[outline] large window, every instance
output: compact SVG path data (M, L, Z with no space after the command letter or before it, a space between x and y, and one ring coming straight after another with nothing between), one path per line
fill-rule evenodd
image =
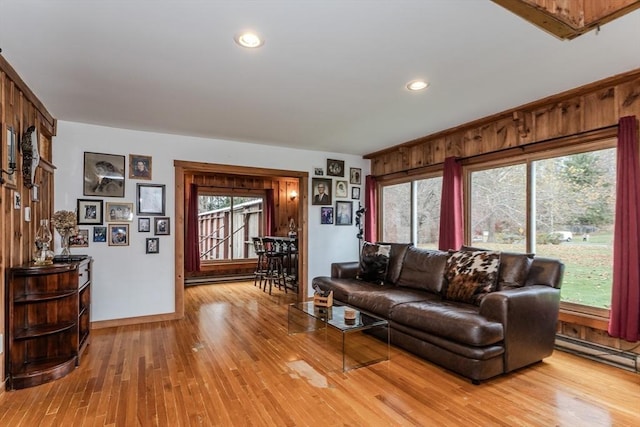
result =
M392 185L386 185L382 187L382 240L386 242L406 243L410 242L420 247L437 248L438 244L440 217L440 206L442 183L442 177L430 177Z
M615 207L616 148L594 150L592 146L580 151L563 151L561 155L549 153L522 159L519 163L480 169L475 166L469 168L470 201L468 234L474 246L506 251L531 251L537 255L561 259L565 264L565 273L561 293L562 301L601 308L609 308L611 297L612 273L613 224Z
M263 220L263 197L249 195L199 194L199 227L201 260L234 260L252 258L256 257L251 241L251 237L261 235Z

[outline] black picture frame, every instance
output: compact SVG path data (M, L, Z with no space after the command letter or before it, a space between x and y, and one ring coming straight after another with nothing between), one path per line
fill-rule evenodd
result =
M158 218L154 218L154 235L170 235L170 218L168 217L156 217Z
M88 152L84 152L83 187L83 195L88 196L117 197L124 197L125 193L125 156L109 154Z
M312 202L312 205L332 205L332 180L324 178L312 178L312 194L311 198Z
M150 218L138 218L138 232L150 232L151 230L151 223Z
M77 207L76 212L78 225L99 225L103 224L104 219L103 204L103 200L97 199L77 199Z
M136 211L137 215L164 216L165 214L165 184L145 184L137 183L136 200Z
M332 225L334 222L333 213L334 211L333 207L321 207L321 219L320 223L323 225Z
M345 163L343 160L327 159L327 176L344 177L345 171Z
M337 201L336 204L335 225L353 225L353 201Z
M361 193L359 192L361 191L360 187L355 187L354 185L351 190L351 199L355 200L359 200L360 198Z
M104 243L107 241L107 227L105 226L96 226L94 227L93 228L93 242Z
M158 238L146 238L145 247L147 255L148 254L158 254L159 252L159 247L160 239Z

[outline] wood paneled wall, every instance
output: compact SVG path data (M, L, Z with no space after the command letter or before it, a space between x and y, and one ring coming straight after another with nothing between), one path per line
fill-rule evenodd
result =
M3 218L0 222L0 273L3 283L0 301L0 333L5 334L5 272L7 268L30 262L34 252L34 237L39 226L40 219L50 219L53 209L54 168L52 164L52 138L55 134L56 122L40 102L4 58L0 54L0 148L2 169L7 170L8 161L7 138L7 128L13 128L16 135L16 153L17 169L11 180L4 183L0 188L0 214ZM36 126L39 135L38 146L41 159L35 175L35 182L38 186L38 199L33 201L33 190L25 187L22 175L23 156L18 148L22 140L22 136L26 129L32 125ZM4 386L6 375L4 363L5 354L1 354L0 359L1 391ZM20 198L20 206L17 210L13 205L16 193ZM25 208L29 208L31 213L31 221L25 221ZM3 178L8 179L7 175L3 173Z

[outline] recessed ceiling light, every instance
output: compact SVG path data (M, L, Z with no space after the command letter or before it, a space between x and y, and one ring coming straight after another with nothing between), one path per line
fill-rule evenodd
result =
M246 31L248 32L243 32L235 36L234 41L235 39L236 43L243 47L250 48L257 48L263 45L264 41L254 32Z
M416 80L409 82L406 86L408 90L413 91L417 91L425 89L429 86L429 83L423 80Z

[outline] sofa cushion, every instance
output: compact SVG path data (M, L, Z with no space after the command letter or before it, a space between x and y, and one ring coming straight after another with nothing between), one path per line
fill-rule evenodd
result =
M445 277L447 281L447 286L445 296L447 300L459 301L472 304L479 305L482 299L487 294L496 290L498 274L500 263L500 253L489 251L456 251L451 253L447 261Z
M459 343L472 346L481 347L498 343L504 339L504 332L502 324L495 321L491 321L479 314L479 308L473 305L458 302L442 300L410 302L396 305L389 311L389 320L410 327L423 332L446 338Z
M524 286L535 254L529 253L500 252L500 266L498 276L497 290L510 289ZM467 246L462 246L460 251L489 251L485 249Z
M398 286L425 290L436 293L440 293L444 285L444 272L447 261L448 253L443 251L432 250L410 247L407 248L399 278L396 284Z
M379 242L376 244L383 245L389 245L390 247L389 261L385 283L396 284L399 278L407 250L413 243L389 243Z
M390 251L391 247L388 245L373 244L365 241L361 249L360 268L357 278L368 282L382 284L386 277Z

